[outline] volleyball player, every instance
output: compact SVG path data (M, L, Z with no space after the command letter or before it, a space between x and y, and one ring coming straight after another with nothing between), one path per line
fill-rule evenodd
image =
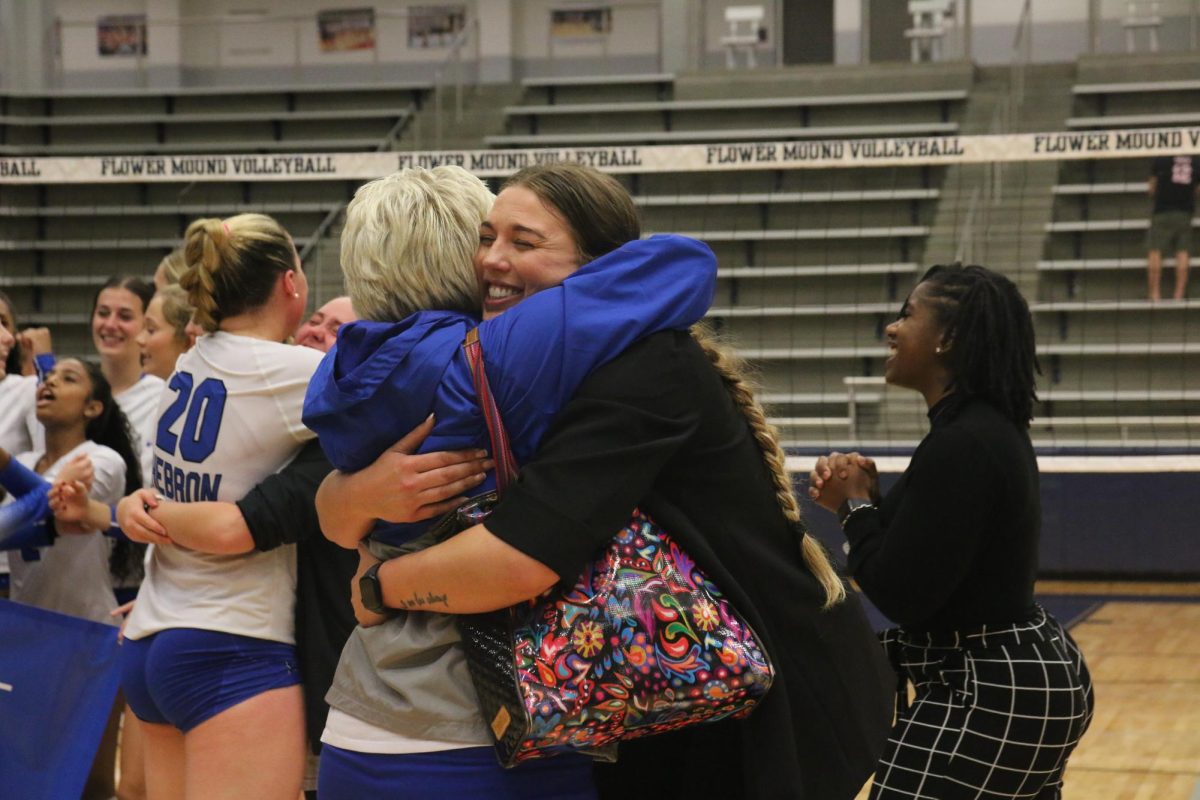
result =
M140 597L128 620L122 658L123 687L146 735L147 787L151 798L213 797L296 798L300 792L304 761L303 711L294 643L295 548L289 544L264 552L224 555L204 554L149 535L154 544ZM304 316L308 284L289 236L277 222L263 215L243 214L224 220L202 219L189 226L184 243L189 269L182 280L199 322L209 333L179 360L159 408L152 475L155 490L171 501L188 502L239 499L266 476L281 469L312 436L299 419L305 388L322 355L316 351L284 344Z

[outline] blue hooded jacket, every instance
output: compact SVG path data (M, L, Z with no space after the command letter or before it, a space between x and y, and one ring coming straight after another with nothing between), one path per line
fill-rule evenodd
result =
M419 452L476 448L491 449L463 345L467 331L478 325L487 377L519 464L531 459L551 422L589 373L647 335L661 330L684 329L701 319L714 299L717 260L705 243L679 236L661 235L629 243L581 267L560 285L540 291L498 317L481 323L473 316L449 311L423 311L396 323L360 321L341 326L336 342L312 377L305 398L303 421L315 433L332 464L341 471L359 471L433 413L436 425ZM431 523L377 524L372 539L398 546L423 533ZM493 474L479 490L494 488Z

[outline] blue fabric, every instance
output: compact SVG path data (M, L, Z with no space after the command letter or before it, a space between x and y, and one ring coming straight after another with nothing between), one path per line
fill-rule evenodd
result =
M127 701L138 718L147 722L173 725L185 733L221 712L267 691L300 684L301 678L293 645L220 632L185 628L165 630L139 640L125 640L120 657L121 682Z
M14 502L0 508L0 550L23 549L26 560L36 560L36 547L49 545L54 535L49 524L50 510L48 494L51 485L35 472L21 464L14 457L0 473L0 484L14 496Z
M583 266L558 286L540 291L498 317L478 325L488 378L519 463L530 459L555 415L593 369L607 362L640 338L663 329L685 329L701 319L713 300L717 260L705 243L684 237L664 235L630 243ZM455 312L429 311L417 313L398 323L356 322L341 326L337 342L319 366L307 389L303 420L316 434L332 465L343 471L361 470L433 412L437 420L420 452L490 447L465 354L461 346L468 330L479 323L475 317ZM426 530L427 523L377 526L371 536L391 544L401 544ZM494 487L492 475L479 491Z
M116 628L0 599L0 797L45 800L80 796L116 696L118 681L118 649Z
M110 511L110 527L101 532L104 535L122 542L128 542L132 541L119 525L117 521L117 513L116 506L114 505L109 507Z
M51 484L40 475L22 464L14 458L10 458L9 464L0 471L0 484L7 490L16 497L20 497L30 492L40 488L48 491Z
M0 550L33 548L48 545L51 537L48 521L50 511L47 491L34 491L16 499L13 503L0 507Z
M39 382L44 381L45 377L54 367L56 363L56 356L52 353L37 354L34 358L34 363Z
M493 747L479 747L427 753L396 755L367 754L348 751L327 744L322 748L318 778L318 797L322 800L361 800L365 798L394 798L406 800L447 800L451 798L487 798L491 800L594 800L597 796L592 777L592 764L589 758L577 755L566 755L532 761L507 770L498 765ZM630 787L630 794L636 794L635 787Z

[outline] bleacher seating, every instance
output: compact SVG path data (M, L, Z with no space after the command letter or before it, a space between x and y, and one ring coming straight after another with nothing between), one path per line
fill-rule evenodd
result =
M1165 119L1186 118L1195 108L1200 95L1200 79L1170 79L1075 84L1072 89L1077 111L1067 121L1068 127L1096 127L1090 122L1082 125L1079 120L1119 119L1125 117L1146 117ZM1144 122L1131 121L1122 123L1112 123L1112 127L1183 124L1189 123L1156 121Z
M881 334L916 275L941 189L942 169L911 167L894 169L761 172L648 174L627 179L643 214L645 231L689 233L709 243L721 263L716 305L709 319L758 364L766 396L788 442L844 439L848 423L843 378L878 370L882 360ZM931 72L905 82L902 76L853 83L811 80L794 86L739 73L722 85L676 76L671 82L633 81L627 94L618 86L596 94L588 82L528 87L520 103L505 108L506 133L485 138L491 147L675 143L952 134L958 132L970 80L970 74L933 78ZM812 364L772 358L774 342L811 342Z
M1072 441L1086 432L1089 441L1143 441L1148 432L1161 437L1183 436L1196 422L1193 413L1200 395L1200 348L1187 331L1200 307L1198 300L1152 302L1146 299L1146 234L1151 206L1147 191L1150 158L1063 162L1053 194L1053 218L1046 225L1045 253L1037 262L1038 296L1033 305L1045 375L1035 433ZM1066 126L1074 129L1187 126L1200 121L1195 104L1200 95L1200 79L1143 80L1156 72L1151 62L1122 81L1088 79L1112 74L1114 67L1092 64L1072 90L1074 105ZM1169 256L1164 271L1169 282L1174 264Z
M26 321L54 325L57 345L64 352L89 352L86 313L97 286L110 274L148 274L178 241L187 224L195 218L254 211L273 215L294 235L298 248L305 248L324 219L344 206L357 184L297 179L277 182L135 183L29 186L4 186L0 198L0 288L13 295ZM431 87L427 84L387 84L319 88L259 87L54 92L39 94L0 92L0 155L187 154L370 150L389 149L413 120Z
M961 203L964 185L946 186L946 168L906 166L852 170L824 169L657 173L621 176L642 210L646 232L688 232L710 243L721 264L712 321L758 367L764 397L788 444L817 446L885 435L914 442L926 425L919 397L882 387L883 331L924 266L948 257L926 252L941 203ZM1143 299L1148 158L1062 162L1042 253L1028 259L1026 288L1035 317L1043 369L1035 435L1040 441L1119 440L1186 429L1200 393L1200 341L1186 335L1200 301L1150 303ZM520 101L505 108L505 133L480 131L480 140L494 146L758 140L951 133L965 126L969 86L934 78L919 65L899 65L893 85L808 82L798 87L775 75L751 84L748 72L728 75L729 86L666 74L588 78L526 78ZM355 182L300 181L4 187L0 203L0 287L13 293L19 306L42 309L24 319L67 327L63 350L88 351L84 314L93 291L108 273L149 272L194 217L256 210L274 215L296 234L299 247L350 198ZM191 152L302 150L311 141L330 151L380 146L393 127L419 119L423 89L400 87L391 95L362 89L259 93L115 93L110 103L96 96L0 97L0 153ZM1071 126L1079 128L1159 123L1154 115L1192 115L1200 80L1076 85Z
M429 84L353 85L335 88L285 87L183 88L155 90L89 91L62 91L42 93L0 93L0 155L52 155L293 152L325 150L374 150L388 147L415 114L431 88Z
M959 130L953 110L967 99L966 89L937 90L881 93L863 91L841 94L658 100L652 101L590 101L565 104L523 104L505 108L508 133L485 137L489 147L696 142L953 134ZM888 107L887 122L879 122L879 105Z
M561 76L523 79L520 84L528 100L540 99L551 106L561 99L595 102L604 102L606 98L632 102L644 99L662 100L669 96L676 75L670 73L588 76Z

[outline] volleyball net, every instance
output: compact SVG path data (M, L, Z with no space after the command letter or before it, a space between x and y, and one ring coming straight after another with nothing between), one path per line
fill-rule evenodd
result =
M495 183L525 165L574 160L617 174L641 206L646 233L684 233L707 241L719 257L720 279L710 319L756 368L768 410L789 446L799 449L912 447L927 427L920 396L883 384L884 330L926 267L958 260L985 265L1012 277L1029 301L1035 322L1041 371L1033 432L1038 446L1062 451L1195 452L1200 442L1200 299L1150 301L1145 260L1151 205L1146 186L1153 157L1200 154L1200 127L1021 134L518 150L0 158L0 288L11 296L23 322L49 325L63 354L91 353L88 311L97 286L114 273L149 274L194 218L257 211L275 216L293 234L309 272L315 303L342 292L337 241L345 204L362 182L406 167L458 164ZM1174 253L1164 253L1162 295L1170 299L1175 278ZM1192 277L1189 296L1200 298L1200 278Z

